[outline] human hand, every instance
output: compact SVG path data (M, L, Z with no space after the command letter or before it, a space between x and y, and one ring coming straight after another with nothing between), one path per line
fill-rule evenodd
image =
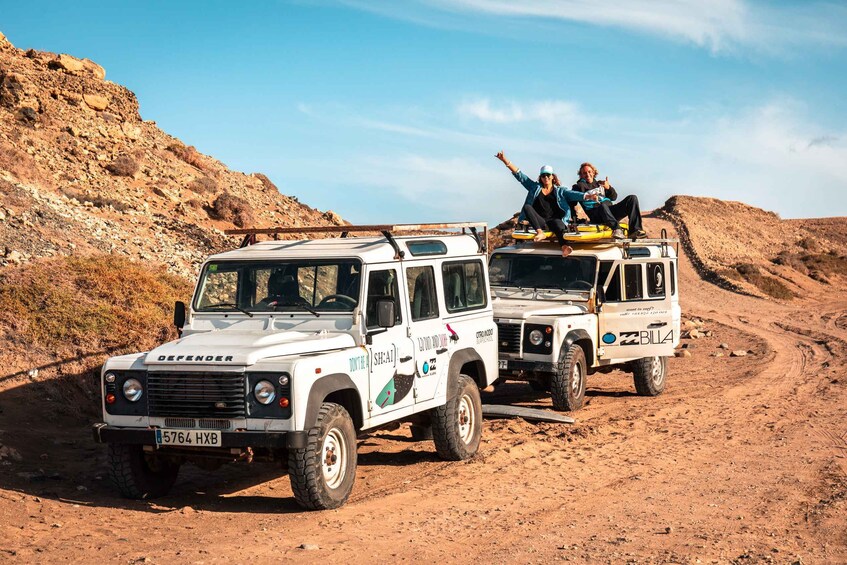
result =
M606 176L605 179L604 184L603 182L604 189L609 189L610 187L608 176Z
M507 160L504 154L504 150L503 152L502 150L496 154L496 157L504 163L504 164L507 163Z
M590 194L586 194L584 198L585 200L590 201L598 201L600 196L596 193L592 193Z

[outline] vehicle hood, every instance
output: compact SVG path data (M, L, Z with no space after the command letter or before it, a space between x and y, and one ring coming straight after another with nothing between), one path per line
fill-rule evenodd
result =
M329 333L324 330L317 332L302 332L290 330L270 333L266 331L220 330L193 334L161 346L149 352L145 360L145 365L171 365L175 364L198 365L234 365L249 366L263 359L341 349L356 346L353 337L345 333Z
M548 301L504 299L494 298L492 302L495 318L518 319L526 319L532 316L553 316L576 315L582 314L587 312L585 305L579 304L569 304L565 302Z

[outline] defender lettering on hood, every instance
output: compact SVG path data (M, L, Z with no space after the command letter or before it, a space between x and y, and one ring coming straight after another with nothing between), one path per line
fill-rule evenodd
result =
M231 362L234 356L208 355L159 355L157 361L178 361L213 362Z

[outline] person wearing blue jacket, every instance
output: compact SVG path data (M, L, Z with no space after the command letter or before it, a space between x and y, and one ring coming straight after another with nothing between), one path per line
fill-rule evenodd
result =
M593 194L586 195L581 192L567 189L561 185L551 166L546 165L542 167L537 182L531 179L516 167L505 157L504 152L502 150L495 156L507 166L514 176L524 187L527 191L527 195L519 217L519 222L527 219L536 232L535 241L542 241L547 237L544 231L545 227L554 233L562 250L563 256L567 256L572 252L572 248L565 242L563 234L570 219L572 203L597 200L597 196Z

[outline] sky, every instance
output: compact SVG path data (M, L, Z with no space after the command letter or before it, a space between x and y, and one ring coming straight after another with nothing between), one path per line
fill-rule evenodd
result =
M343 0L235 2L216 1L58 2L0 0L0 31L19 48L32 48L90 58L107 69L107 79L125 86L137 94L142 117L236 170L265 173L285 193L321 210L331 209L353 223L474 221L501 222L521 208L526 192L494 155L500 150L533 179L542 165L552 165L565 185L576 181L579 164L590 160L622 195L637 194L644 210L660 207L671 195L684 194L740 201L778 213L784 218L847 216L847 3L842 1L664 0Z

